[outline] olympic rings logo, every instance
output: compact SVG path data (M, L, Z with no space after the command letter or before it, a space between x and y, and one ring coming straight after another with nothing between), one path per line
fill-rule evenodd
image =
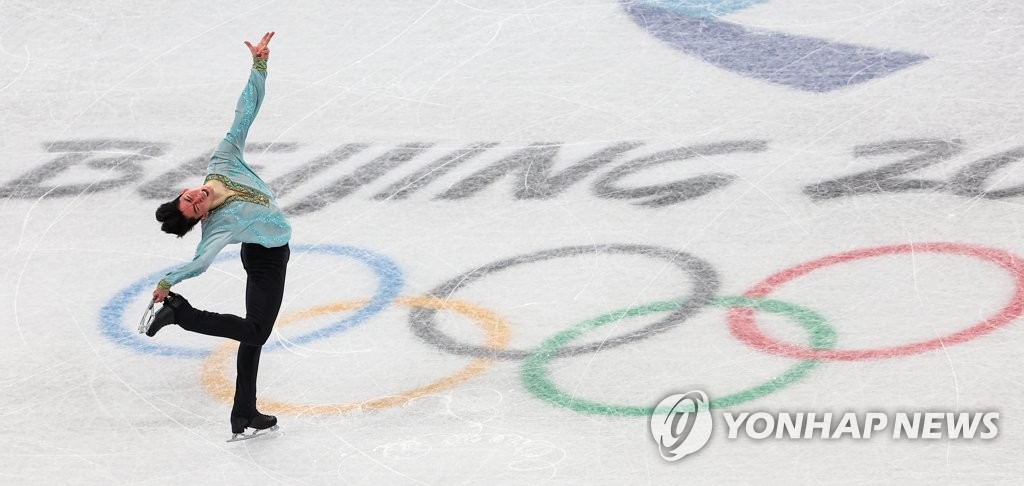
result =
M260 398L260 408L275 414L328 415L401 406L417 398L451 389L482 373L497 360L520 360L520 378L525 389L541 400L582 413L622 416L647 416L654 412L654 407L597 403L560 390L547 372L547 365L556 358L586 354L640 340L676 327L706 307L729 308L726 319L730 334L742 343L766 353L801 360L785 372L761 384L710 400L709 408L730 407L768 395L802 379L824 361L855 361L902 357L965 342L1009 324L1024 312L1024 259L1000 249L964 244L939 242L893 245L855 250L815 259L775 273L736 297L718 296L720 281L712 266L696 256L666 248L646 245L601 245L565 247L525 254L491 263L451 278L421 297L399 296L404 278L399 266L386 257L364 249L334 245L295 245L292 250L354 259L368 266L380 281L371 299L331 303L280 316L276 328L280 329L313 317L347 312L347 316L315 331L288 340L295 344L324 338L362 323L392 304L410 309L409 322L415 335L445 353L473 357L464 368L431 383L384 397L350 403L300 404ZM910 344L868 349L836 349L838 335L821 314L798 305L769 298L770 294L785 284L820 269L859 260L894 255L927 253L971 257L1007 271L1015 285L1007 303L993 314L952 334ZM511 327L499 314L454 297L457 291L486 277L513 267L556 259L597 253L635 255L663 260L685 273L692 284L692 294L684 298L635 306L584 320L552 336L534 349L508 349ZM224 375L225 363L235 350L230 341L212 351L157 345L136 336L124 316L127 304L166 273L167 269L145 276L120 291L100 310L101 332L111 340L141 353L202 359L201 384L215 399L231 404L234 383ZM474 321L486 335L482 347L459 342L439 330L434 318L438 311L456 312ZM806 346L785 342L767 336L755 322L754 311L782 315L796 324L809 336ZM599 343L573 346L569 343L605 325L655 313L667 314L660 321ZM235 255L225 254L217 260L222 261ZM281 346L267 345L268 351Z

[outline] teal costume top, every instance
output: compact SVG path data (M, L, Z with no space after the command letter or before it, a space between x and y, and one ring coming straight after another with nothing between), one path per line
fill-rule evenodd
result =
M248 131L263 101L266 75L266 59L255 58L249 79L237 103L234 120L230 130L214 151L208 166L206 180L216 179L238 194L230 196L219 206L210 212L206 220L202 221L202 237L192 261L169 272L158 284L160 288L167 289L183 280L194 277L204 272L226 245L236 243L254 243L269 248L279 247L288 243L291 235L291 229L271 190L243 159L243 151Z

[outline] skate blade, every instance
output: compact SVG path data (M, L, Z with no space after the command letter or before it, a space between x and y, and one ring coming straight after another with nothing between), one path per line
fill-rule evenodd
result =
M279 425L275 425L271 427L266 429L254 429L252 433L246 434L245 432L237 434L233 434L231 438L226 442L235 442L247 440L263 436L275 431L279 430Z
M148 330L155 316L154 306L155 302L151 301L149 304L140 321L138 329L139 334L145 334Z

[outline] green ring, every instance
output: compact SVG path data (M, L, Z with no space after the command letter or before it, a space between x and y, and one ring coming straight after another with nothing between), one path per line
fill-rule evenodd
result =
M526 388L537 397L543 400L578 412L616 416L648 416L655 412L655 407L643 407L608 405L577 398L558 389L550 379L546 366L555 356L561 347L592 330L626 318L637 317L651 313L669 311L679 308L686 301L663 301L609 313L583 322L546 340L525 359L521 367L521 378ZM808 309L777 300L740 297L716 297L707 303L712 306L729 308L742 307L788 316L810 333L810 346L817 349L832 349L837 341L835 333L822 316ZM719 408L732 406L765 396L786 386L804 377L820 363L816 360L802 361L779 375L760 385L729 395L710 400L708 408Z

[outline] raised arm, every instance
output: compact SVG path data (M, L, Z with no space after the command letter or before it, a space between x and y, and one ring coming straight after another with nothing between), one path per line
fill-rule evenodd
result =
M244 42L251 52L253 59L253 64L248 81L236 105L234 120L228 133L215 150L214 159L222 159L241 162L246 139L250 127L261 106L265 91L265 81L267 74L267 63L269 56L269 43L275 32L266 33L259 43L254 46L249 41Z

